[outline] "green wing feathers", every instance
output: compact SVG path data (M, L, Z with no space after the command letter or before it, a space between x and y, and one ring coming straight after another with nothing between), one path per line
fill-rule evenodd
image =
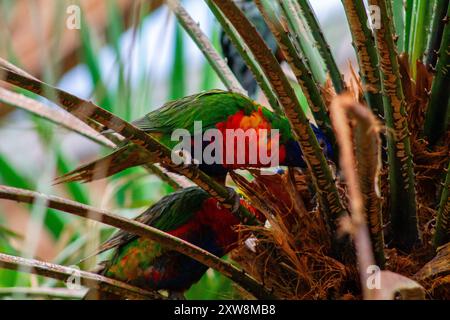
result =
M89 182L111 176L128 168L144 164L149 162L148 154L144 152L138 147L132 144L129 144L100 159L89 163L78 168L77 169L55 179L55 184L78 181L81 182Z

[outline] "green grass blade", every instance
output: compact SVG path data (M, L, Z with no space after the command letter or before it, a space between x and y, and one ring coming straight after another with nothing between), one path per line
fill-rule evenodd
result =
M170 100L180 99L186 95L186 86L185 81L186 75L184 45L183 30L181 26L177 24L175 27L175 44L173 56L173 60L171 76L170 89Z

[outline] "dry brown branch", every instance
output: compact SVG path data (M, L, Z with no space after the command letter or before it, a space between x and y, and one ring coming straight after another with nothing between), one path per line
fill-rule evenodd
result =
M76 277L80 280L80 284L89 288L95 288L131 299L145 300L152 299L162 299L162 296L155 292L151 292L129 285L125 283L96 274L68 267L31 259L27 259L0 253L0 267L15 270L23 271L64 281L72 280Z

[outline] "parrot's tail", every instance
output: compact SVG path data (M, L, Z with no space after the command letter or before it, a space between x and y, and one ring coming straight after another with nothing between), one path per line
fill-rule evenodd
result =
M76 169L66 174L55 179L54 183L57 184L76 181L83 182L89 182L108 177L129 168L147 163L149 160L148 156L135 145L127 145L100 159L87 164Z

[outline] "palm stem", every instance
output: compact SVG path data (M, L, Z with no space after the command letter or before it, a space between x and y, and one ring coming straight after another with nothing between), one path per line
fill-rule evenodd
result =
M450 15L450 6L448 6L442 40L438 54L438 60L436 66L436 73L432 85L429 104L426 114L424 126L424 134L428 139L429 143L432 145L436 144L443 136L448 127L450 112L450 91L448 88L450 81Z
M340 93L345 90L346 86L343 80L342 75L333 56L329 45L325 38L319 23L310 4L308 0L297 0L298 3L304 17L312 33L313 37L317 44L319 52L326 65L328 68L332 82L337 93Z
M390 205L389 209L393 233L393 242L402 249L409 250L416 244L420 242L420 237L418 227L414 174L409 132L406 111L406 102L403 91L399 69L398 58L393 38L391 19L388 15L386 0L369 0L369 4L377 6L380 10L381 23L379 29L375 30L377 48L380 59L380 66L384 104L384 115L387 127L392 131L387 137L389 173L389 189Z
M324 84L326 80L325 65L313 43L312 39L310 39L311 35L307 30L299 9L298 4L295 0L278 0L283 13L287 20L295 41L309 68L315 81L320 85Z
M268 0L255 0L255 2L262 14L266 22L275 36L279 46L282 50L284 55L289 63L295 75L297 80L300 85L318 126L329 140L335 151L336 149L336 143L334 135L327 112L327 108L325 102L317 85L311 76L311 73L304 60L298 53L290 38L284 29L281 22L275 14L275 11Z
M404 38L405 28L405 13L403 1L393 0L391 0L390 7L393 9L391 10L393 17L393 19L395 27L395 32L397 41L396 42L398 50L401 53L405 51L405 47L404 43L405 37ZM355 3L359 4L361 2L355 2Z
M435 70L436 64L438 57L438 53L443 37L443 33L446 23L445 19L449 5L450 1L448 0L436 0L433 12L430 30L430 34L429 39L427 45L425 63L429 70Z
M450 163L449 163L444 184L441 193L440 201L437 216L436 230L434 235L433 242L434 247L437 248L441 246L450 241L450 179Z
M270 105L274 111L278 114L282 114L282 110L280 109L279 102L275 94L272 89L269 81L259 65L240 37L235 29L229 22L227 19L217 7L215 3L211 0L205 0L211 11L216 18L220 24L222 28L233 44L248 67L254 76L259 86L264 93Z
M383 107L383 98L381 92L381 82L379 70L379 62L372 31L367 25L368 17L363 2L350 0L342 0L345 11L351 32L353 41L353 45L357 56L360 69L360 76L363 86L363 90L366 101L369 106L375 114L383 116L384 112Z
M413 15L410 32L411 34L409 49L410 58L412 74L413 79L415 79L417 70L416 63L418 61L422 61L423 56L425 49L427 41L426 34L427 36L427 17L431 11L432 4L430 0L415 0L413 7Z

